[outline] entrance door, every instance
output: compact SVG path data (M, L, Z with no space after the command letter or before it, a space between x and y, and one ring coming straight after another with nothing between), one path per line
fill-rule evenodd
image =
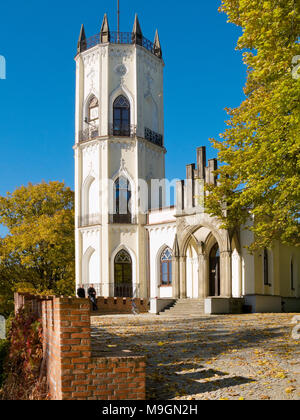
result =
M121 250L115 258L114 265L114 297L133 297L132 273L132 261L130 256L125 250Z
M219 247L217 243L212 249L210 254L209 263L210 268L209 272L210 290L210 296L220 296L221 293L220 288L220 256Z

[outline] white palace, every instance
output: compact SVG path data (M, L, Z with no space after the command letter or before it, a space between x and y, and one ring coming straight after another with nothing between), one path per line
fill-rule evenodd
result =
M174 300L187 299L204 301L205 313L228 313L240 311L244 304L254 312L300 311L300 249L275 243L271 249L264 249L251 255L246 248L252 241L251 232L241 227L233 231L222 230L219 221L203 211L203 183L217 183L214 171L217 167L217 159L206 161L206 151L204 147L197 148L197 163L186 166L186 180L176 182L176 206L165 208L168 183L165 178L164 107L163 81L164 63L161 45L157 31L153 44L143 36L137 16L131 33L111 32L106 14L99 34L87 39L82 25L76 58L76 132L75 147L76 243L76 283L87 287L92 283L101 297L137 297L150 299L151 312L158 313Z

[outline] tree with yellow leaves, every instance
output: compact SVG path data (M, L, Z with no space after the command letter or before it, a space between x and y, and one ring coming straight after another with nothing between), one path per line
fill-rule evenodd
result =
M13 291L18 289L40 293L45 292L57 294L73 295L75 286L74 249L74 193L62 183L56 182L50 182L18 188L13 193L9 193L4 197L0 197L0 223L8 228L9 232L6 237L0 239L0 291L2 311L7 313L11 308Z
M295 0L223 0L220 11L227 13L229 21L243 28L243 33L238 42L237 49L244 51L244 61L247 66L247 82L244 90L246 98L238 108L227 110L230 117L226 130L221 136L221 141L213 140L213 146L219 150L219 159L223 164L218 171L219 181L217 187L207 186L211 193L207 201L207 211L223 220L223 227L233 228L247 221L252 216L255 222L251 228L255 238L251 250L270 246L274 240L280 240L284 243L299 246L300 168L300 77L297 64L300 59L300 3Z

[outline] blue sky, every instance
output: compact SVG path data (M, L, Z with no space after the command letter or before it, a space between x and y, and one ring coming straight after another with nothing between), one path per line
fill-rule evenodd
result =
M30 0L16 0L12 2L2 2L0 18L0 55L5 56L7 64L7 80L0 80L0 139L1 143L0 196L30 182L35 183L45 180L63 180L73 188L74 167L73 162L75 70L74 56L81 23L85 24L87 36L91 36L99 32L104 13L108 13L111 31L116 29L116 10L117 0L98 1ZM121 0L121 31L132 31L135 11L138 13L143 33L146 38L153 40L156 28L158 28L162 45L165 63L165 141L168 152L166 159L166 173L168 178L185 178L185 164L195 162L196 146L208 145L208 158L216 157L216 151L211 148L208 138L217 136L224 130L226 115L224 108L238 106L244 98L242 89L245 83L246 69L242 62L242 52L234 51L241 29L227 23L227 16L218 12L220 0L175 2L170 0L128 1Z

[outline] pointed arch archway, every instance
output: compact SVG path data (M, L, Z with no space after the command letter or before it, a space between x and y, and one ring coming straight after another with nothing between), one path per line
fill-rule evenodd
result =
M110 289L110 296L114 296L116 291L115 289L116 281L116 267L115 263L117 262L116 258L118 255L121 256L120 252L124 251L123 256L128 255L131 261L131 282L132 297L138 297L139 295L139 288L137 283L136 266L136 256L134 252L124 244L120 245L112 252L110 260L110 270L111 272L110 279L111 284ZM124 272L127 276L129 269L126 274L126 268ZM127 284L129 283L128 279L126 276ZM124 297L131 297L131 296L121 296ZM128 261L129 264L129 258ZM120 262L121 264L121 259Z
M129 253L126 250L122 249L117 254L114 259L114 297L133 297L132 269L132 260Z
M220 296L221 294L220 272L220 251L218 243L216 242L214 246L212 248L209 255L209 296Z
M184 222L180 225L184 228L178 230L178 237L179 255L176 259L175 263L177 268L174 280L175 288L174 293L176 297L186 298L188 294L187 288L189 279L195 271L194 277L196 277L196 291L193 296L200 298L206 298L212 293L225 297L232 297L232 265L230 239L228 231L219 228L217 222L213 220L208 215L204 214L199 219L200 223L197 225L190 225ZM210 279L213 273L216 269L215 290L211 290ZM194 263L196 269L192 270L191 263L191 259ZM195 249L195 255L188 250ZM214 268L212 258L216 264Z
M82 191L82 203L81 226L88 226L92 224L96 224L99 220L100 200L100 195L98 189L98 184L94 175L94 174L90 173L85 180L83 184Z
M90 246L85 252L83 256L82 273L82 282L84 285L88 285L97 283L98 278L97 274L98 271L96 254L95 249L94 247Z

